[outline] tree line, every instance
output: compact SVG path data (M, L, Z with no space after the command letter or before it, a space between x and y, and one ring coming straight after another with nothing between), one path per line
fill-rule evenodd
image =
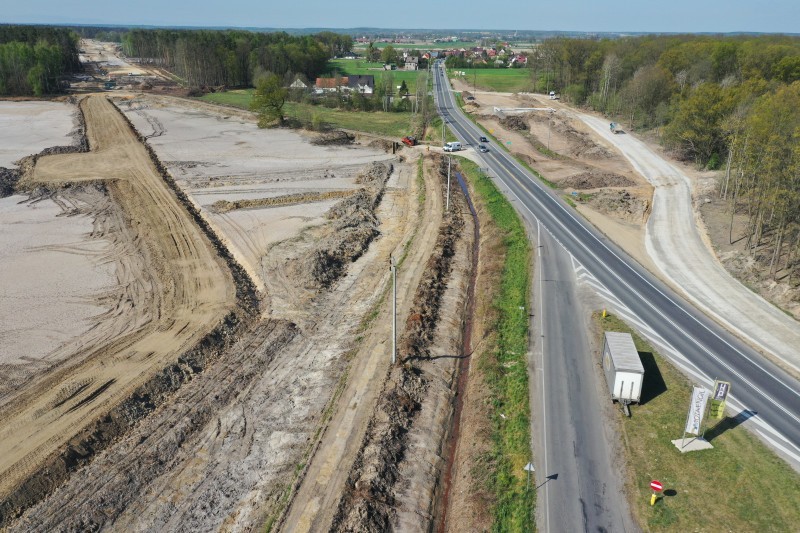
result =
M284 32L270 33L258 33L235 30L155 30L135 29L126 33L121 40L124 54L141 62L155 64L166 68L185 80L191 86L251 86L256 78L267 72L283 77L288 73L304 75L308 79L316 78L326 67L328 59L352 49L352 38L325 31L317 35L291 36Z
M631 128L656 129L664 145L681 157L708 168L725 170L720 185L720 196L730 202L730 242L740 239L749 253L767 267L772 278L800 275L800 101L800 38L788 36L707 36L671 35L604 40L554 38L546 40L536 48L529 61L534 89L541 91L555 90L574 103L587 106L616 118ZM743 235L734 235L735 214L745 215L746 229Z
M78 54L78 36L68 29L39 26L4 25L0 27L0 96L38 95L57 92L60 88L59 81L63 75L81 69Z

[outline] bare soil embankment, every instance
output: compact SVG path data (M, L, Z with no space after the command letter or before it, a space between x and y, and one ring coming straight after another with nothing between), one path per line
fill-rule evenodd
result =
M598 136L584 124L570 115L568 108L559 103L529 95L514 95L478 93L475 100L481 105L474 112L475 118L503 144L510 143L510 151L556 185L575 205L577 210L642 264L654 272L655 268L644 246L645 225L652 209L653 187L631 167L630 163L610 144ZM507 108L541 107L555 110L530 112L499 117L492 112L495 106Z
M336 230L343 219L350 230L366 223L377 242L367 243L359 258L338 272L338 277L305 289L305 278L281 277L274 286L274 291L301 291L308 297L294 302L295 314L306 313L298 326L284 319L269 319L245 331L241 326L224 337L226 341L201 360L189 354L167 372L150 382L154 387L136 392L138 397L162 405L80 471L42 503L29 510L15 526L21 530L43 528L110 528L140 530L187 529L191 530L259 528L284 507L284 493L298 474L297 465L305 460L317 444L315 433L348 361L346 356L362 317L374 304L386 279L384 265L389 250L397 246L406 226L407 191L400 178L408 172L402 164L385 186L393 165L382 164L364 169L366 193L354 204L353 196L338 203L326 228L312 228L304 233L327 236L322 240L310 235L276 246L270 253L284 265L286 251L308 260L305 271L311 272L316 250L350 250L348 233ZM381 235L373 235L368 211L373 209Z

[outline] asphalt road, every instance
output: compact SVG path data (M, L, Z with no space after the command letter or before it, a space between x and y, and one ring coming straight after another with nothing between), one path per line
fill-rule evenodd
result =
M535 297L534 313L538 340L534 357L536 382L532 386L533 407L536 429L533 433L537 453L539 522L543 531L636 531L623 490L624 483L615 464L610 431L605 422L610 405L605 384L600 378L587 335L587 310L580 300L575 272L570 255L546 232L537 232L536 271L533 290Z
M612 309L636 324L637 328L698 383L710 387L715 377L732 382L729 406L733 414L746 410L752 415L745 424L795 467L800 466L800 383L736 337L708 318L658 280L592 227L501 148L491 144L489 153L483 154L489 173L532 227L539 221L550 235L584 268L601 294L607 298ZM435 97L439 111L451 129L468 150L473 150L483 132L463 115L455 101L438 63L434 77Z

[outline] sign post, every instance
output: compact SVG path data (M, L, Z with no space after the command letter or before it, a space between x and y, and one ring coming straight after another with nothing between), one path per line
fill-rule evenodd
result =
M527 489L525 490L529 490L530 486L530 478L531 472L535 471L535 469L532 463L530 462L523 468L526 470L527 474Z
M651 498L650 505L653 506L657 499L657 494L663 490L663 486L662 483L656 480L650 481L650 486L653 491Z

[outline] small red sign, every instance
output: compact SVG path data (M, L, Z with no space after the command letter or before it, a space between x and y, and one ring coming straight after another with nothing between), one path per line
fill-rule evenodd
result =
M663 485L658 481L655 480L651 481L650 486L654 491L658 492L662 491L663 487Z

